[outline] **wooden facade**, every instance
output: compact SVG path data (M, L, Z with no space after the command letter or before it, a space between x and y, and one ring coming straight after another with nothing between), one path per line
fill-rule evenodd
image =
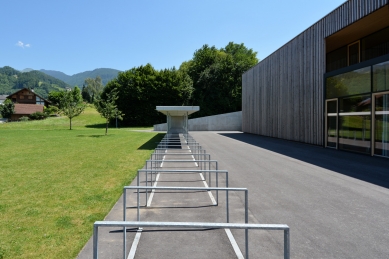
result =
M49 105L49 101L45 99L36 93L34 91L27 88L24 88L8 96L7 98L12 100L14 103L25 104L35 104L44 106L48 106Z
M7 95L7 99L11 99L15 106L14 110L14 114L11 115L11 121L16 121L25 116L27 117L31 114L37 112L44 112L44 106L49 106L49 101L37 94L32 90L24 88L8 96Z
M319 145L323 145L324 131L324 81L326 49L326 38L381 8L388 8L389 0L349 0L303 32L242 75L242 131L250 133Z

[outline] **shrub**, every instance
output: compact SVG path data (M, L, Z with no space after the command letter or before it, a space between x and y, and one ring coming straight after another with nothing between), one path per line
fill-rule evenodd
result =
M30 119L26 116L24 116L20 118L19 121L27 121Z
M44 108L44 112L47 116L54 115L58 114L59 112L59 111L58 107L50 105L51 106L45 107Z
M47 118L48 116L48 115L42 112L36 112L34 113L29 115L29 118L32 120L42 120Z
M10 118L11 116L14 112L14 106L13 102L9 99L6 99L2 105L0 112L1 112L3 118Z

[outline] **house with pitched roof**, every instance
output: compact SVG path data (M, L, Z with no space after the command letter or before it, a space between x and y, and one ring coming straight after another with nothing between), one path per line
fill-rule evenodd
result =
M14 109L14 113L11 117L11 121L15 121L19 120L22 116L28 116L36 112L43 112L44 106L48 106L50 102L32 90L27 88L24 88L12 94L7 97L7 99L11 99L15 106Z

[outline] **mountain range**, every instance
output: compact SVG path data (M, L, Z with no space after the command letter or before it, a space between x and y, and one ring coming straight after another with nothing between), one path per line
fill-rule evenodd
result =
M96 78L97 76L101 76L102 82L104 86L111 80L117 77L118 73L122 71L120 71L115 69L105 68L99 68L92 71L87 71L75 74L71 76L59 71L41 69L39 71L56 78L63 81L73 87L76 85L82 88L82 84L83 85L86 78Z
M71 87L61 80L58 79L36 70L32 70L28 72L21 72L9 66L4 67L0 68L0 94L4 95L8 95L13 93L23 88L27 88L34 89L35 92L42 96L46 98L50 91L60 91Z
M83 85L86 78L95 78L100 75L103 85L107 85L107 82L117 77L117 76L120 71L115 69L103 68L96 69L92 71L87 71L69 76L62 72L42 69L40 71L29 68L20 71L8 66L0 68L0 94L10 94L22 88L30 88L45 98L50 91L59 91L68 88L72 88L77 85L81 88Z

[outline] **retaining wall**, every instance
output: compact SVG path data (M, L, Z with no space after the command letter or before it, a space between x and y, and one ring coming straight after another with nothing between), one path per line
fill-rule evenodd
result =
M242 112L240 111L236 112L204 117L192 119L188 119L189 131L242 131ZM167 123L159 124L154 125L154 131L167 131Z

